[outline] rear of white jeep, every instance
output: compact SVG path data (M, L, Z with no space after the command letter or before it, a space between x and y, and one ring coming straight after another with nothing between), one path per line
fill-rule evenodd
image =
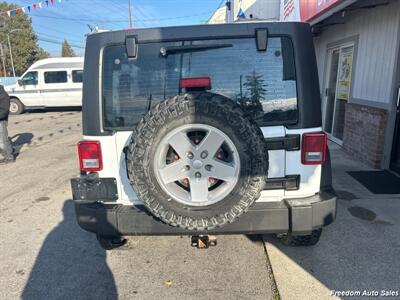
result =
M331 223L336 215L336 198L331 187L329 153L327 153L326 137L321 128L321 115L317 72L311 34L308 25L300 23L253 23L243 24L162 28L100 33L88 36L86 51L83 96L83 140L79 144L80 176L71 180L78 222L83 229L96 233L101 241L114 240L127 235L185 235L278 233L286 243L294 245L313 245L319 240L322 227Z

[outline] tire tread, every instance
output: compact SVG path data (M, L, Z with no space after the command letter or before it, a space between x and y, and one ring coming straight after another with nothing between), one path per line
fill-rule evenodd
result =
M219 227L232 222L241 215L248 211L250 207L260 196L264 186L268 171L268 154L260 128L256 124L246 117L240 106L233 101L220 95L206 92L199 93L189 93L173 97L158 104L147 113L138 124L132 135L131 141L128 147L127 164L129 179L139 198L153 215L169 225L188 229L205 231ZM159 126L168 126L168 121L183 115L195 115L197 110L228 121L232 126L239 127L239 131L245 141L251 141L251 163L248 169L249 174L246 186L239 191L241 199L226 213L211 217L194 218L177 214L173 211L164 207L153 195L152 191L153 187L148 184L150 165L146 158L149 154L149 149L157 145L150 144Z

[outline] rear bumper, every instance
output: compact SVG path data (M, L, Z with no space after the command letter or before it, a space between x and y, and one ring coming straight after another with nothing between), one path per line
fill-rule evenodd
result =
M257 203L251 207L249 211L232 223L216 229L205 232L191 231L180 228L170 226L162 222L146 211L145 207L141 206L127 206L115 204L109 204L105 205L97 202L91 202L75 200L75 205L77 220L81 228L90 232L102 235L186 235L213 234L254 234L277 233L285 233L290 231L294 235L303 235L308 234L313 230L328 225L333 222L336 216L336 197L333 189L327 189L314 196L306 198L286 200L281 202L271 202Z

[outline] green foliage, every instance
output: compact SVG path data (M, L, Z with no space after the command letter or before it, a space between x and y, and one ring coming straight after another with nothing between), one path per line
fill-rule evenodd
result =
M21 75L36 61L50 56L49 54L42 49L38 44L38 37L33 31L31 19L25 14L20 13L9 17L0 17L0 44L3 49L4 59L7 76L12 76L12 69L7 34L9 35L13 58L16 76ZM9 4L5 2L0 2L0 11L6 11L17 7L13 4ZM0 76L4 76L3 59L0 59Z
M69 44L67 40L65 39L62 45L61 54L62 57L75 57L76 55L74 51L70 45Z
M263 110L261 102L266 94L267 90L266 89L267 85L264 82L263 75L258 75L254 70L251 74L246 76L246 82L242 85L246 88L246 92L245 96L240 95L238 102L249 116L255 118L264 111Z
M266 88L265 90L266 85L264 84L265 80L262 79L263 75L258 75L255 71L250 75L246 76L246 81L244 84L250 94L250 99L255 103L260 102L260 100L264 97L266 93Z

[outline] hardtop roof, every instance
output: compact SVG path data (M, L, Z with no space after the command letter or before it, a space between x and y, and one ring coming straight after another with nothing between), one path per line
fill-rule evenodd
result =
M105 31L88 34L87 43L94 40L101 41L106 44L125 41L125 37L133 35L137 37L138 42L147 42L173 40L183 40L204 39L218 37L241 36L249 36L254 34L254 29L261 28L268 28L270 35L293 35L299 30L303 33L305 29L310 31L310 24L302 22L282 22L260 21L253 21L249 22L241 22L226 24L208 24L181 26L177 26L150 28L135 28L111 31Z
M62 57L64 58L49 58L37 61L29 68L30 70L49 69L70 68L83 68L84 61L84 57L70 57L66 58Z

